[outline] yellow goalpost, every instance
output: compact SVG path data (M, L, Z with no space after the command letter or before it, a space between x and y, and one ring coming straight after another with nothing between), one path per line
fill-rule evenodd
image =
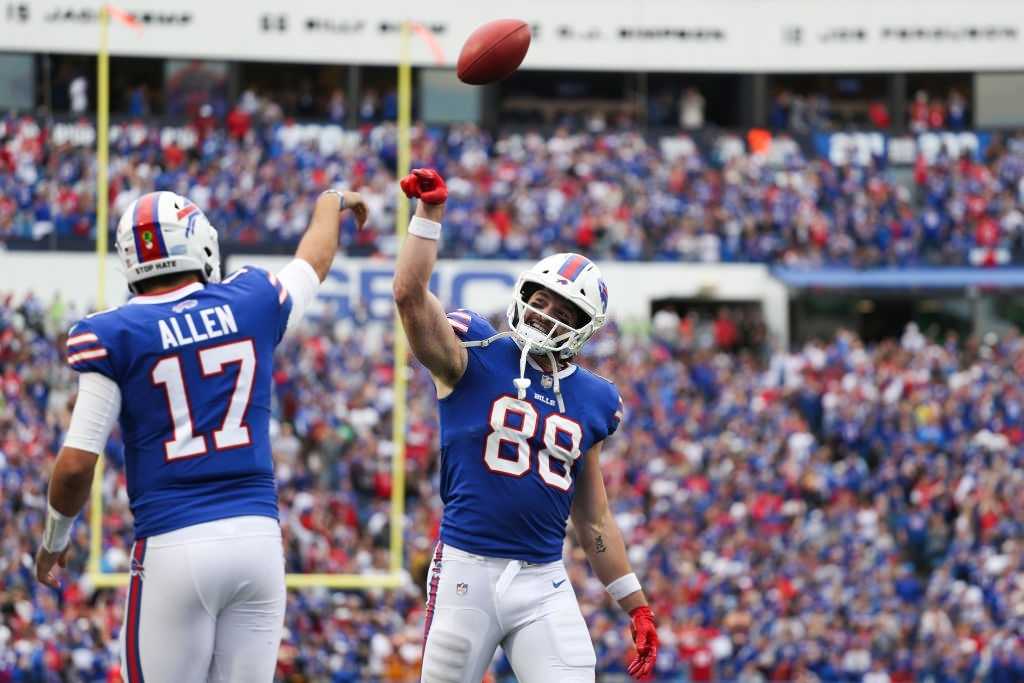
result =
M408 362L407 343L396 312L394 320L394 359L392 439L394 444L390 506L389 566L386 574L286 574L286 586L295 589L310 588L359 589L399 587L403 581L404 511ZM112 7L104 5L100 11L100 35L97 65L97 206L96 249L98 274L96 307L105 308L105 275L107 251L108 211L109 61L109 27ZM411 85L410 41L412 30L423 33L418 25L406 20L402 25L397 95L398 101L398 151L396 169L398 179L408 174L410 165ZM90 518L90 549L87 567L87 576L92 585L99 588L128 586L130 574L103 571L101 567L104 457L98 460L91 491ZM395 229L400 241L404 237L409 209L408 199L399 191ZM436 44L430 44L431 49L438 55Z

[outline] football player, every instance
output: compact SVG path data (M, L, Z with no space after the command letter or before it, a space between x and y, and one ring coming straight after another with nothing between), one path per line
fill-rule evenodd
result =
M500 334L483 318L467 309L447 313L427 287L435 264L447 191L443 178L434 170L419 168L400 182L405 194L420 200L397 260L393 294L412 351L433 375L439 401L443 521L429 576L422 680L429 683L478 683L500 644L521 683L594 682L597 658L561 557L568 516L596 575L629 616L637 652L628 672L640 680L652 673L659 647L655 622L636 575L630 569L622 536L610 511L600 467L602 444L617 429L623 406L614 384L571 362L581 348L605 323L608 298L598 267L580 254L558 254L544 259L519 276L508 311L509 330Z
M78 393L68 431L51 476L45 530L35 564L39 581L58 588L55 566L66 563L73 521L87 500L98 454L102 453L115 420L119 420L125 447L125 466L135 537L131 553L131 576L121 640L122 675L127 682L272 681L282 631L285 602L284 561L269 433L273 352L288 327L298 322L330 269L337 246L341 211L350 209L361 227L366 218L366 205L358 193L328 190L318 197L310 223L293 260L276 274L246 266L222 280L217 233L199 208L186 198L168 191L148 193L131 204L117 225L116 246L133 297L123 306L90 315L72 327L67 340L67 363L80 374Z

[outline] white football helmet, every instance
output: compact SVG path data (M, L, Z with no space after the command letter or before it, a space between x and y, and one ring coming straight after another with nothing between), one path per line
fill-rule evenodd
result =
M597 266L581 255L572 253L561 253L544 258L531 268L521 274L513 291L513 299L507 311L508 324L513 336L523 346L529 345L531 354L553 353L566 360L576 355L582 347L607 321L608 291ZM567 331L565 325L526 303L538 288L545 288L573 304L584 314L585 322ZM524 314L529 311L554 323L546 334L526 323Z
M199 207L183 196L167 191L158 191L144 195L131 203L119 221L116 234L116 249L124 269L126 279L132 292L136 291L135 284L145 279L172 273L196 271L205 282L219 282L221 278L220 256L217 233Z

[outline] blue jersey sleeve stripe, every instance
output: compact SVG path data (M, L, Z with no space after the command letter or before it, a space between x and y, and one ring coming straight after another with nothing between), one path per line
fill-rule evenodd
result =
M469 328L468 324L466 324L449 316L448 315L447 319L450 325L458 332L462 334L468 333Z
M277 291L279 304L283 305L289 296L287 291L273 273L267 272L267 275L270 281Z
M104 346L98 342L90 342L85 344L76 346L76 347L67 349L67 356L70 357L97 350L105 350Z
M453 328L460 336L468 334L472 321L472 315L464 310L460 309L446 313L449 322Z
M69 356L67 362L72 365L85 361L106 357L108 354L107 350L103 348L99 348L97 349L87 350Z
M465 309L457 309L446 313L447 319L459 337L469 341L486 339L496 334L495 330L486 318Z
M100 341L96 334L90 332L69 336L65 344L69 348L73 346L85 344Z

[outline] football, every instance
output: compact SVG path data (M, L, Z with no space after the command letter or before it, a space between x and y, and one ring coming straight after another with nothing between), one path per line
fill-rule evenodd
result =
M460 80L470 85L483 85L504 79L513 73L520 65L525 57L531 41L529 26L524 21L513 19L501 19L482 25L471 34L464 44L457 61L457 74Z

